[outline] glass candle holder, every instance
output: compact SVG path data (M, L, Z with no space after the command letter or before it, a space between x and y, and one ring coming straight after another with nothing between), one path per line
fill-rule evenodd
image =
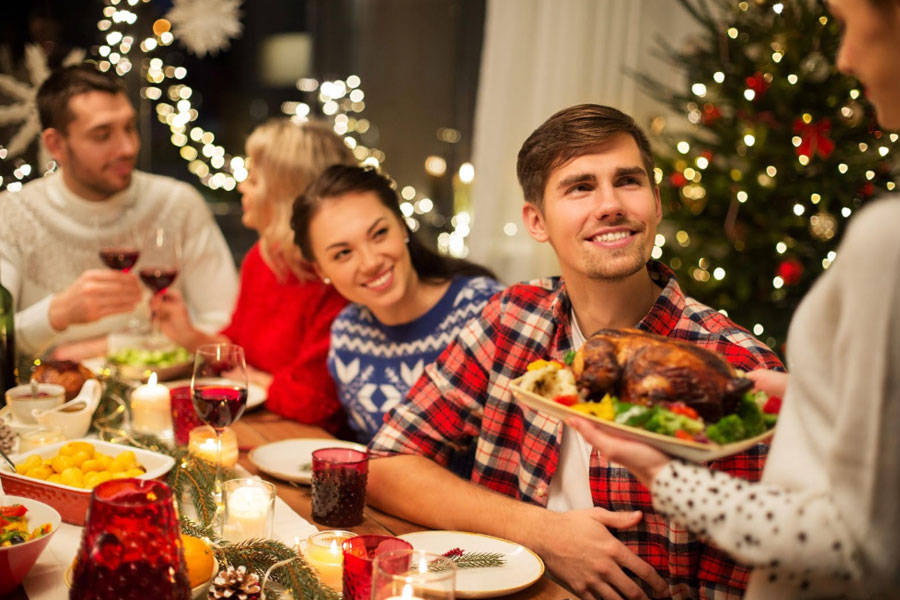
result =
M63 441L66 439L62 430L53 426L52 428L41 428L33 430L29 430L19 434L19 438L18 453L23 453L51 444Z
M269 539L273 536L276 489L272 483L252 478L231 479L224 483L224 506L223 537L234 542L250 539Z
M313 520L324 525L334 527L351 527L362 523L368 468L368 456L366 452L345 448L325 448L312 452L312 474L311 479L312 501L312 516Z
M190 386L175 387L170 389L170 400L172 424L174 433L174 438L177 445L183 446L189 444L189 435L192 430L203 425L203 423L197 415L193 405Z
M177 600L188 600L191 596L183 555L183 549L170 488L160 480L118 479L102 483L93 490L87 519L74 569L70 598L82 600L155 600L161 598Z
M393 550L380 553L373 561L372 588L371 600L453 600L455 596L456 565L453 560L441 555L419 550Z
M202 425L190 431L188 445L191 453L215 465L216 457L216 437L214 429L207 425ZM238 461L239 453L236 434L231 428L225 428L222 432L222 463L224 467L233 468Z
M320 582L339 592L342 590L343 557L342 546L343 541L357 536L357 534L349 531L337 530L327 530L318 532L309 536L304 552L306 562L318 572Z
M370 600L371 594L373 561L380 553L396 550L412 550L412 545L404 540L390 536L376 535L362 535L345 540L342 544L342 549L344 562L343 569L343 600Z

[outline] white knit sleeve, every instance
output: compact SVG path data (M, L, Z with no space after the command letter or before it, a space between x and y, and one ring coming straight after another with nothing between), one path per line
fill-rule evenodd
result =
M786 581L797 585L797 595L822 593L813 589L813 585L846 583L858 577L861 570L856 546L830 498L824 494L790 492L773 485L748 482L705 467L673 460L656 476L652 488L655 509L699 536L708 539L741 562L762 570L769 581Z

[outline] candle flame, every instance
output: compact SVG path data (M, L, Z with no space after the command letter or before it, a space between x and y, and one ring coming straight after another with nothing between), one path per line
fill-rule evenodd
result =
M152 386L156 384L157 382L157 373L155 372L151 372L150 376L149 376L147 384Z
M330 548L330 552L332 555L339 556L340 554L340 549L335 538L331 540Z
M402 588L401 597L405 599L410 598L408 599L414 598L414 591L413 586L406 582ZM424 572L427 572L427 566L426 569Z

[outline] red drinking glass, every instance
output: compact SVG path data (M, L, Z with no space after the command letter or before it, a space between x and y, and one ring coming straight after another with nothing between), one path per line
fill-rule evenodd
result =
M384 552L395 550L412 550L412 545L404 540L390 536L378 535L362 535L346 540L342 543L343 561L343 600L370 600L371 594L373 562L376 556Z
M190 431L197 427L203 425L203 421L199 418L194 408L190 385L173 388L170 391L172 417L174 436L176 443L183 446L188 444Z
M93 490L87 520L74 570L70 600L156 600L163 598L174 600L187 600L192 596L187 576L182 545L170 488L165 483L155 480L131 479L117 479L102 483Z
M345 448L323 448L313 452L312 459L311 493L312 497L312 517L315 522L331 527L347 528L360 524L363 519L368 467L368 456L366 452Z

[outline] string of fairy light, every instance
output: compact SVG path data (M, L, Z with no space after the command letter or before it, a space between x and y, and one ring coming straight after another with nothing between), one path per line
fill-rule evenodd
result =
M702 182L703 172L710 164L710 153L692 147L687 140L679 140L676 145L677 152L685 157L674 162L675 171L684 177L685 184L679 188L683 200L702 200L707 194ZM698 99L687 103L687 120L694 125L699 125L704 117L704 111L713 106L702 101L716 87L726 82L726 74L721 70L713 73L711 82L692 82L691 93ZM888 158L899 135L895 133L886 134L877 130L872 133L872 143L858 143L858 152L865 153L874 149L881 158ZM696 281L704 283L712 279L720 282L728 275L722 266L714 266L712 260L703 256L688 272ZM836 224L830 215L813 212L809 217L810 229L816 231L818 238L827 241L835 236ZM742 131L736 149L738 156L745 156L756 142L756 133L751 126ZM773 165L767 165L755 178L760 187L770 188L775 186L778 169ZM818 205L822 199L822 193L812 192L808 203L796 200L791 211L798 217L805 215L810 207ZM655 260L663 257L663 248L668 241L664 234L657 233L651 255ZM771 43L771 60L776 64L781 62L787 50L776 41ZM678 230L674 235L674 243L687 248L692 242L690 234L684 230ZM751 200L748 190L738 187L733 198L741 205ZM850 119L859 108L844 104L839 111L843 118ZM733 183L740 184L748 174L733 168L729 174ZM775 275L770 283L776 294L786 285L782 276ZM822 269L827 269L838 255L832 249L821 260ZM801 167L809 166L813 153L798 153L797 160ZM789 251L788 241L778 241L775 246L776 254L783 255ZM753 101L758 93L748 84L742 95L748 101ZM789 73L784 76L790 86L796 85L801 79L796 73ZM729 27L725 33L730 39L738 39L740 32L736 27ZM799 118L806 126L813 123L813 115L805 111ZM791 139L792 146L799 149L803 143L801 135L794 135ZM662 168L654 168L654 176L657 184L662 182L664 175ZM850 170L845 161L835 165L841 176ZM849 101L857 101L861 90L850 89L848 96ZM851 216L852 209L844 205L839 213L845 220ZM770 8L778 15L784 11L784 3L777 2ZM757 322L752 329L756 336L763 335L764 326ZM681 259L675 255L670 261L673 268L681 268ZM771 73L763 73L763 80L769 85L776 77ZM875 171L870 169L864 174L869 183L876 177ZM887 191L895 191L896 183L890 180L884 184ZM751 7L747 1L738 2L739 9L745 12ZM823 15L818 20L823 27L828 23L828 17Z
M151 0L107 0L96 27L103 37L102 43L96 47L97 69L124 76L135 67L135 61L144 69L143 78L146 82L140 89L140 97L154 103L157 119L168 127L171 143L201 184L212 190L233 191L248 175L246 157L228 152L216 140L215 133L196 124L200 114L191 101L195 91L185 81L188 76L187 67L168 64L153 52L175 43L172 24L163 17L152 24L152 34L139 42L132 33L140 17L134 7ZM299 92L315 95L321 112L332 120L334 131L341 136L361 164L379 167L386 159L383 151L363 144L357 136L366 133L372 125L362 115L366 105L360 77L352 74L345 79L319 81L313 78L301 78L296 85ZM436 212L433 200L409 185L400 188L401 210L410 228L417 232L425 218L433 223L444 221ZM463 258L469 253L465 242L470 232L471 214L465 207L450 218L451 231L439 233L437 241L439 251ZM307 121L313 112L312 106L304 101L283 101L280 111L298 123ZM434 155L426 158L424 168L431 177L444 177L448 168L444 158ZM466 161L454 176L454 182L466 188L474 180L474 167ZM21 189L21 180L31 176L33 166L23 162L14 172L17 181L8 184L7 189L14 192ZM459 131L443 127L437 134L441 141L452 143L459 141ZM141 59L131 60L136 47L143 55ZM51 163L45 175L57 169L55 163ZM466 197L468 190L463 188L462 194Z

